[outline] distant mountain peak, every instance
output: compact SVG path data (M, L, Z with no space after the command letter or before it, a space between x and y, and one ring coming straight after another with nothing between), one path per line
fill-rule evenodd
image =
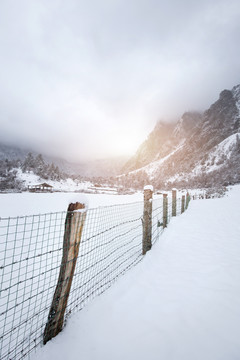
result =
M220 100L224 100L229 99L233 97L233 94L231 90L225 89L220 93L219 98Z

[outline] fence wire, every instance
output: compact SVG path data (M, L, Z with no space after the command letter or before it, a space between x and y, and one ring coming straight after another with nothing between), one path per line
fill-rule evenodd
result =
M12 218L0 218L0 245L1 261L0 266L1 278L0 319L0 359L5 360L18 360L30 355L33 349L43 343L44 330L49 317L49 312L59 275L59 271L63 254L63 239L67 224L67 212L54 213ZM64 321L72 314L81 309L92 299L103 292L125 272L142 260L142 231L143 202L135 203L102 207L88 210L81 238L78 257L70 259L76 264L64 319ZM163 201L161 197L152 201L152 244L154 245L163 231ZM168 223L172 214L172 208L171 199L169 199L168 208ZM181 199L177 203L177 215L181 214Z
M78 260L74 275L71 292L69 298L66 312L66 316L81 308L94 297L107 289L117 278L142 259L142 224L143 202L137 203L111 206L88 210L79 251Z

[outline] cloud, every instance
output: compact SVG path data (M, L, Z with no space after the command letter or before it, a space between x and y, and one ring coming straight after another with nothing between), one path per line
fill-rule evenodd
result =
M166 2L153 0L77 1L78 0L56 1L2 0L0 6L0 20L1 24L0 43L0 120L1 130L0 139L35 147L44 152L50 152L73 160L133 153L160 117L168 120L179 117L186 110L204 110L215 100L222 89L230 88L239 82L239 44L240 26L239 22L240 8L239 2L234 0L225 1L221 0L195 2L187 0Z

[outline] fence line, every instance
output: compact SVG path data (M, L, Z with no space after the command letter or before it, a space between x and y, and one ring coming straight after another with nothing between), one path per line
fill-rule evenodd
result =
M1 345L0 356L2 360L21 359L31 354L32 350L52 337L51 331L46 326L47 321L55 324L56 311L50 309L57 283L64 287L70 275L62 279L58 271L71 262L76 263L69 290L69 297L65 299L67 304L63 319L64 323L70 315L81 309L92 299L103 292L123 274L143 259L144 201L128 204L107 206L88 210L80 239L76 234L79 230L79 225L72 228L74 238L78 239L79 255L74 255L63 263L62 254L66 251L71 251L75 254L77 240L71 244L64 245L62 241L66 234L70 220L74 214L72 211L20 217L0 219L1 287L0 312L0 339ZM163 196L156 199L151 200L151 230L151 245L154 245L163 231L164 217L166 217L168 224L174 212L171 197L168 201L167 211L164 215ZM180 215L182 211L182 198L177 198L176 203L176 215ZM78 212L74 215L77 225L82 216L82 212ZM56 298L55 303L60 301L64 294ZM184 205L184 210L188 204L188 200ZM42 335L46 336L45 341Z

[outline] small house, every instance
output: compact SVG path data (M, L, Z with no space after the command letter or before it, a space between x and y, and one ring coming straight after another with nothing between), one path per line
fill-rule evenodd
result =
M33 192L52 192L53 190L53 186L50 185L46 183L41 183L43 184L33 185L29 185L28 187L28 191Z

